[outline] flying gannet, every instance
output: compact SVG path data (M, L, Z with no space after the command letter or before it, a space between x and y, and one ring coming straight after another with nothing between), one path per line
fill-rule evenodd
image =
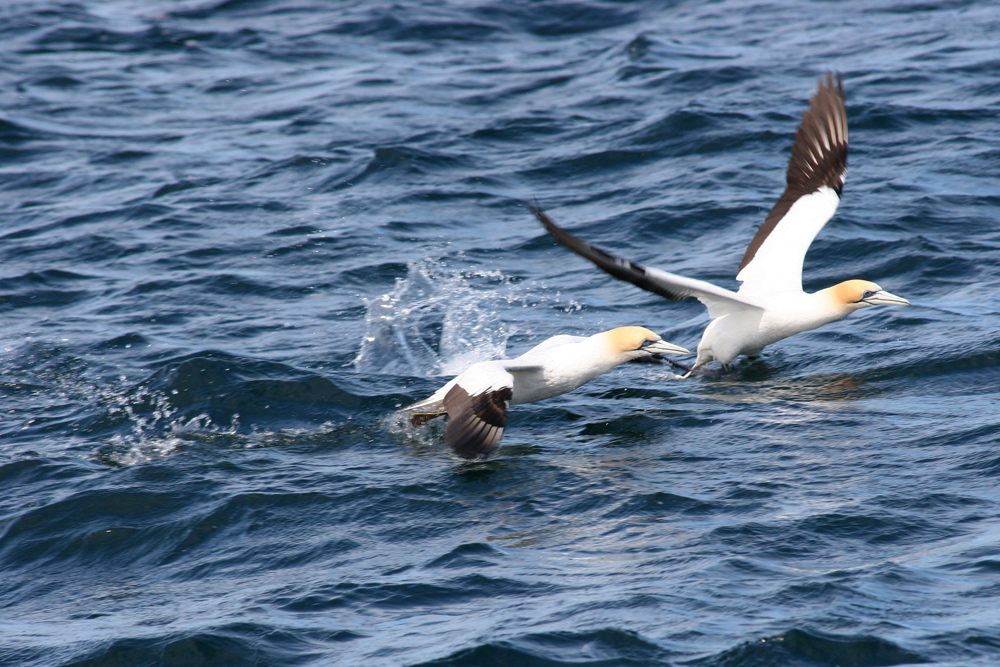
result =
M665 354L690 355L690 351L662 340L660 336L643 327L630 326L612 329L589 337L558 335L547 339L516 359L487 361L474 364L427 398L402 409L415 427L435 417L446 414L450 417L445 432L445 441L463 458L484 458L497 448L507 420L509 404L522 404L550 398L573 390L625 362Z
M740 354L755 357L764 347L785 338L843 318L854 311L874 305L910 305L908 301L885 291L877 284L862 280L849 280L814 293L805 293L802 288L802 262L812 241L838 207L846 173L848 129L841 77L827 72L826 81L819 79L818 88L795 136L788 167L786 188L746 249L736 279L743 284L736 293L710 283L643 266L594 247L561 229L535 203L530 208L556 241L590 261L614 277L675 301L693 297L705 304L712 319L698 344L696 362L683 377L688 377L694 369L717 359L724 367Z

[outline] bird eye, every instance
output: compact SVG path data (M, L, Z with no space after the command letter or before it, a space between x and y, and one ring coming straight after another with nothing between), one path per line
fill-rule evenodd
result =
M866 299L874 295L876 293L870 290L865 290L863 294L862 299Z
M640 348L646 347L655 343L656 341L648 339L644 339L640 345Z

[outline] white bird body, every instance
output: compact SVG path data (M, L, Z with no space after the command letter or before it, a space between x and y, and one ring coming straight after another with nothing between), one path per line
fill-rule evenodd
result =
M402 409L410 414L412 423L418 425L434 417L447 413L450 419L446 432L446 440L456 452L468 459L487 455L497 447L506 422L508 405L535 402L569 392L598 377L622 363L659 354L691 354L685 349L668 343L652 332L641 327L620 327L588 337L561 335L550 338L515 359L486 361L475 363L424 400Z
M453 386L460 383L468 391L484 390L509 384L512 390L510 405L534 402L569 392L610 370L619 363L614 358L592 348L597 347L591 339L585 338L574 341L560 341L554 345L548 344L558 338L575 339L579 337L559 336L548 340L515 359L477 362L450 381L426 400L431 401L442 401Z
M725 366L739 355L755 356L765 347L794 334L807 331L844 317L858 309L874 305L909 305L907 300L884 291L877 284L861 280L849 280L811 294L802 290L802 266L809 246L837 209L846 173L848 135L842 85L828 73L825 85L822 79L797 132L787 172L787 187L747 248L736 278L742 285L737 293L707 282L639 265L590 245L560 228L537 206L531 207L536 216L558 242L589 260L613 276L675 301L694 296L706 306L712 319L702 336L693 370L716 359Z
M610 345L607 336L579 337L564 335L545 341L514 360L502 362L505 369L514 376L513 394L511 404L529 403L553 397L573 390L609 371L618 365L629 360L631 356Z
M699 359L703 365L714 359L725 365L739 355L756 356L767 346L795 334L814 329L845 316L850 313L823 291L810 294L800 290L776 293L753 301L755 305L714 319L706 328L698 347Z

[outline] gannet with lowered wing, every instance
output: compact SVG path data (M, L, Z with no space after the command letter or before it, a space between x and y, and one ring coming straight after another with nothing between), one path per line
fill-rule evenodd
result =
M427 398L402 409L416 426L443 414L450 416L444 438L455 452L465 458L487 457L499 444L508 417L508 405L535 402L571 391L627 361L649 358L659 354L691 354L688 350L662 340L660 336L643 327L629 326L610 330L588 337L560 335L549 338L516 359L479 362L473 365Z
M811 330L872 305L910 305L907 300L884 291L877 283L852 279L814 293L804 293L801 278L804 257L813 239L833 215L839 203L846 172L848 130L841 78L828 73L825 82L821 79L795 137L788 168L786 189L752 240L742 260L736 279L744 283L736 293L710 283L635 264L590 245L557 226L536 204L530 209L559 243L587 259L612 276L675 301L694 296L707 307L712 320L703 333L691 371L716 359L725 366L740 354L755 356L766 346L797 333Z

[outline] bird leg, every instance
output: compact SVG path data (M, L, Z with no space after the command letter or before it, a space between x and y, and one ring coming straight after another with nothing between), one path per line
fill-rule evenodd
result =
M409 417L412 426L417 427L422 425L433 419L447 414L446 410L445 411L435 412L413 413Z
M689 365L678 362L663 355L656 354L649 357L641 358L632 360L632 362L639 363L661 363L666 362L676 369L685 372L678 379L685 379L693 375L700 375L706 377L721 377L727 373L727 369L724 367L720 369L711 368L704 365Z
M685 379L693 375L698 375L705 377L717 378L727 375L728 369L724 366L721 368L712 368L705 365L695 365L688 369L682 365L672 361L678 368L688 370L685 374L680 376L679 379Z
M666 362L676 369L686 372L691 372L691 367L676 361L662 354L655 354L648 356L630 360L630 363L641 363L662 365Z
M686 365L668 358L664 358L665 362L666 361L676 369L682 370L687 374L683 377L690 375L693 370L693 366Z
M663 355L659 354L654 354L652 355L633 359L628 362L635 363L654 364L661 365L665 361L671 361Z

